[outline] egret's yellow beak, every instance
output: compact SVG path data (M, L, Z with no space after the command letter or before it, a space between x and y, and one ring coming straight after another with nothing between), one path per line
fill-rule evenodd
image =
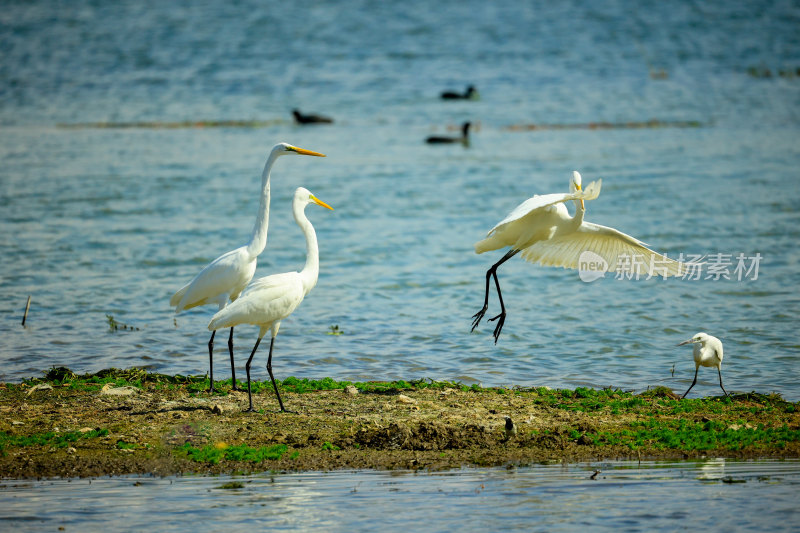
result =
M328 209L333 210L331 206L324 202L320 200L312 194L311 196L310 194L310 200L318 205L319 205Z
M582 191L582 189L581 184L575 184L575 187L577 191ZM585 210L585 206L584 201L583 199L580 199L581 208L584 210Z
M305 155L321 157L326 157L325 154L320 153L313 151L297 147L291 146L288 149L302 155Z

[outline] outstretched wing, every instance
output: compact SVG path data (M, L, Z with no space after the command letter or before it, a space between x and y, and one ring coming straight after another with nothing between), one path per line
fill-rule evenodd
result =
M521 254L527 261L544 265L574 269L578 269L581 254L589 251L602 257L607 262L607 271L612 272L618 271L633 275L663 276L681 276L685 270L685 265L650 249L640 240L612 228L584 221L577 231L538 242L523 250Z
M490 235L501 228L505 225L521 218L536 210L543 209L556 204L576 200L582 199L586 201L595 199L599 196L603 180L599 179L590 183L585 189L571 193L558 193L543 195L536 195L523 202L514 209L500 222L491 229L487 235Z

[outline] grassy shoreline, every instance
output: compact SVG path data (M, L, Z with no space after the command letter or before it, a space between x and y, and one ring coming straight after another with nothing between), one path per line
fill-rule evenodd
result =
M551 461L581 462L608 459L676 459L710 457L759 458L800 458L800 403L784 401L779 395L750 394L682 400L662 386L640 394L583 388L571 390L486 388L445 382L409 381L356 383L288 378L279 385L286 407L298 413L280 413L269 381L253 383L255 413L245 413L247 393L230 391L230 380L217 383L222 392L207 394L208 380L202 377L157 374L138 369L110 369L80 376L65 368L53 368L41 378L26 380L20 384L0 383L0 478L71 477L135 474L163 475L349 469L444 469L465 466L509 466ZM506 415L515 422L516 434L508 436L504 430Z

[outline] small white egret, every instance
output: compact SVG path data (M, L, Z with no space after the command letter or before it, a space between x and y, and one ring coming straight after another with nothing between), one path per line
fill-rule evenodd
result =
M533 196L512 210L509 215L489 231L487 237L475 244L475 250L478 254L506 247L512 248L499 260L486 271L485 300L482 309L473 316L472 331L477 327L488 309L490 278L494 279L501 310L500 314L489 320L498 322L493 333L496 344L504 323L506 312L496 272L499 266L520 252L523 258L532 263L574 269L578 268L580 255L589 250L606 260L608 271L615 271L619 258L637 259L626 266L631 274L642 274L667 276L680 274L682 264L649 249L639 240L615 229L585 221L585 201L592 200L599 196L602 180L593 181L585 190L581 188L581 175L573 170L569 193L561 193ZM576 210L574 216L570 217L565 204L573 200Z
M270 199L270 173L273 165L279 156L290 154L297 154L321 157L326 157L322 154L280 142L272 148L263 170L260 203L251 239L247 244L222 255L203 268L191 281L173 295L169 304L175 307L176 313L199 306L215 303L221 311L229 301L234 301L252 278L256 269L257 257L266 247L268 230ZM213 365L213 352L214 330L208 343L209 359L210 392L214 392ZM234 365L233 344L233 327L231 327L228 342L232 376L233 390L237 390Z
M689 339L678 344L677 346L681 346L689 343L693 344L693 356L696 367L693 383L682 397L683 400L696 383L698 372L700 366L711 367L716 367L718 371L720 387L727 397L728 395L723 386L721 374L721 366L723 358L723 346L721 341L717 338L703 332L699 332Z
M306 206L313 203L332 210L332 207L318 199L305 188L300 187L296 190L293 201L293 211L294 219L305 235L306 243L306 264L300 272L289 272L267 276L254 281L238 299L216 313L207 327L212 331L241 324L251 324L261 326L258 338L246 364L247 383L249 402L248 412L254 412L251 390L250 373L251 362L260 343L267 331L271 330L271 339L267 364L267 370L271 379L282 412L286 412L273 375L271 362L274 342L282 320L288 317L299 305L317 283L319 268L319 256L317 238L313 227L304 212Z

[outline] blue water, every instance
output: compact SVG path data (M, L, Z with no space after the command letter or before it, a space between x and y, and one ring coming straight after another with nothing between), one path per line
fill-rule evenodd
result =
M131 530L185 531L189 520L196 531L227 531L251 527L280 531L402 531L410 528L428 531L574 531L587 528L592 531L796 531L800 521L796 502L800 475L797 461L760 462L714 460L677 463L608 462L577 465L544 465L507 469L466 469L441 473L385 472L339 472L243 476L158 478L136 477L34 481L4 481L0 487L0 525L19 532L79 528L84 531ZM238 488L221 488L231 482L240 484Z
M724 378L728 391L775 391L797 401L800 254L798 250L800 133L800 6L795 2L705 3L624 2L495 3L458 1L385 3L365 1L267 7L263 3L189 4L150 2L7 2L0 14L0 325L0 380L19 380L60 364L85 373L108 367L144 366L163 373L206 373L209 306L174 317L168 298L210 260L247 240L255 217L260 173L270 147L279 140L326 153L328 158L282 158L273 170L269 241L255 276L301 268L305 246L289 211L292 191L302 184L335 208L334 213L308 208L320 240L321 272L318 286L282 328L274 350L276 375L361 380L432 378L490 385L618 387L638 391L660 384L684 390L693 376L690 349L674 345L701 330L725 342ZM488 322L470 334L470 316L481 307L485 271L502 253L475 255L471 246L512 208L531 194L565 191L574 168L588 181L603 177L602 196L588 205L587 219L628 232L667 254L762 255L757 279L715 279L581 282L576 271L538 267L516 258L499 269L509 316L496 346ZM425 146L424 136L451 131L466 119L477 125L470 146ZM205 120L259 120L261 127L95 127L96 123L159 123L169 126ZM653 119L666 124L658 128L520 130L514 126L643 122ZM334 116L332 126L298 127L290 121L290 108ZM482 98L475 102L442 102L438 93L476 85ZM236 336L237 358L242 367L258 330L240 326ZM716 373L705 368L692 395L719 394ZM216 377L228 377L224 343L218 343ZM110 332L106 314L139 330ZM19 322L28 296L33 297L26 329ZM262 353L253 376L265 379ZM697 121L701 127L671 127L682 121ZM335 324L344 334L327 335Z

